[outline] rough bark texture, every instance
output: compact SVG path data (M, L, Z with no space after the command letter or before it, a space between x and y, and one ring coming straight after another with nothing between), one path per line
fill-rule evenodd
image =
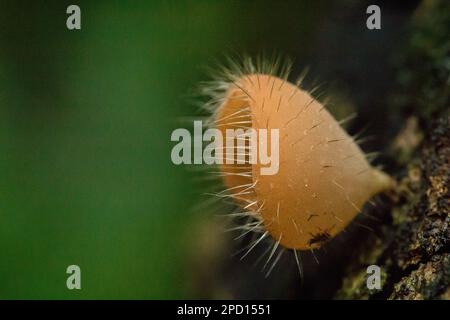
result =
M449 62L450 42L448 36L448 27L450 23L450 13L448 1L425 1L418 10L411 26L411 36L407 46L398 57L399 70L397 80L398 86L389 102L394 110L398 111L398 117L411 115L404 128L393 142L389 152L396 160L398 168L394 174L399 183L390 205L384 209L388 217L366 241L357 250L344 278L342 287L334 297L342 299L450 299L450 129L449 106ZM382 273L382 290L368 290L366 283L367 276L366 267L373 264L380 266Z
M450 291L450 199L449 195L450 175L450 126L449 117L436 121L436 129L431 133L418 154L410 164L398 187L399 198L391 208L392 218L392 224L381 226L381 235L370 237L354 259L356 268L350 266L342 290L338 293L337 298L350 298L354 299L375 298L408 299L425 299L444 298L448 299ZM366 268L360 267L375 264L381 267L383 283L380 291L367 289L366 282L367 275Z

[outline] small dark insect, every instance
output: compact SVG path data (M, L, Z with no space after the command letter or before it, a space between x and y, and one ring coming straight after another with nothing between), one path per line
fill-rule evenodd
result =
M311 246L314 244L318 244L320 245L326 242L331 239L331 236L329 232L325 230L325 231L317 233L318 234L311 234L312 238L309 241L309 245Z

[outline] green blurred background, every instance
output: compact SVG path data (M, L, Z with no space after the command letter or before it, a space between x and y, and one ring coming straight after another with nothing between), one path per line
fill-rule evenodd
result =
M191 102L191 94L199 81L208 79L203 67L212 66L228 54L274 52L295 58L294 75L308 65L317 79L336 84L343 96L352 95L362 117L371 118L373 114L365 112L378 103L379 96L388 84L382 81L390 76L386 55L398 40L403 11L394 7L386 11L385 29L371 34L365 27L365 3L344 0L340 5L329 1L74 1L1 1L0 7L0 298L127 298L194 298L190 290L191 274L187 268L190 252L188 245L197 235L192 226L197 219L210 219L211 213L189 210L202 199L199 195L202 191L195 181L198 174L172 164L170 160L170 132L179 125L178 119L196 114L196 108ZM71 3L81 7L82 30L69 32L66 27L66 8ZM82 272L82 291L66 289L66 267L72 264L80 265ZM370 96L361 88L363 79L377 84ZM361 101L370 102L366 109L359 108ZM375 130L383 119L373 119ZM376 113L382 118L384 110L380 108Z

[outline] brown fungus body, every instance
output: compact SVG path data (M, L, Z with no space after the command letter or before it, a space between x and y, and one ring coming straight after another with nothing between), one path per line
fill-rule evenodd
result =
M287 249L308 250L320 247L323 243L337 235L350 223L361 210L362 206L374 195L390 187L393 182L390 177L370 165L360 148L326 109L323 105L297 86L272 75L254 73L240 76L230 84L215 114L214 125L224 132L229 128L279 129L279 171L273 175L261 175L261 163L252 164L222 164L221 169L227 189L240 207L261 222L266 232Z

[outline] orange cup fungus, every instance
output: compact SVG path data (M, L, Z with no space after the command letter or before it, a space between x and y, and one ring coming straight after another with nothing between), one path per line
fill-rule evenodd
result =
M263 229L263 235L270 235L273 239L286 248L297 250L310 250L318 247L338 234L350 223L361 210L362 206L374 195L390 187L393 183L389 176L370 165L361 149L320 102L315 99L306 91L282 78L250 70L251 72L235 76L231 82L222 82L223 94L216 105L212 126L222 130L239 128L268 129L279 129L279 168L277 174L267 175L261 174L261 164L225 164L219 165L229 194L240 207L259 222L254 226ZM237 152L249 152L247 147ZM227 150L226 157L231 156Z

